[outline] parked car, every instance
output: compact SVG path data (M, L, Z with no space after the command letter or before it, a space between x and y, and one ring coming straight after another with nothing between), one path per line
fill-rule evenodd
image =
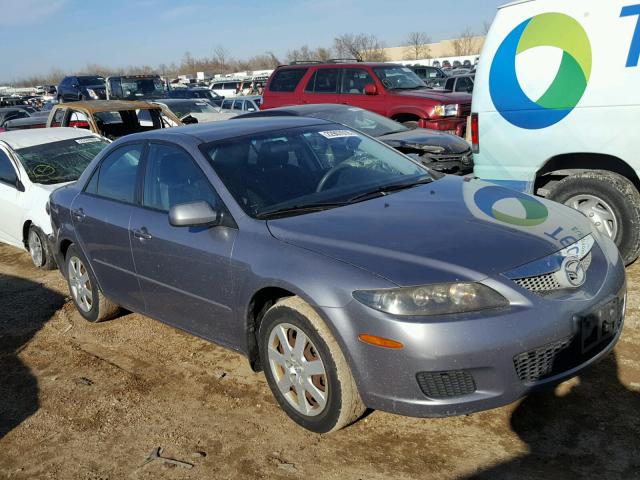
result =
M334 104L314 104L278 108L249 113L235 117L239 119L274 116L301 116L318 118L342 124L365 133L406 154L415 154L423 164L439 172L464 175L470 173L473 169L473 161L471 147L465 140L457 136L434 130L422 129L411 129L388 118L360 108Z
M184 124L170 110L161 105L145 102L111 100L105 101L75 102L71 104L56 104L51 111L47 120L47 127L72 127L90 130L112 140L128 134L151 130L178 126Z
M235 79L226 79L212 82L210 89L215 93L220 96L224 96L226 98L234 97L238 95L242 90L244 82L243 80Z
M213 106L221 107L224 97L217 94L212 90L205 87L198 87L194 88L183 88L173 89L168 92L168 98L197 99L201 99L208 100Z
M23 97L19 96L5 96L0 98L0 108L24 106L27 105L27 101Z
M167 98L167 93L164 83L158 75L122 75L120 76L111 76L107 77L106 82L107 89L106 94L106 98L110 100L153 100Z
M21 118L26 118L30 115L24 110L20 108L12 107L5 107L0 109L0 132L4 131L6 125L9 121Z
M470 112L471 96L467 94L438 92L431 90L410 68L399 65L384 63L355 63L298 63L287 66L278 67L271 76L263 96L263 109L307 103L341 103L366 109L400 122L411 128L430 128L464 136L466 127L466 119Z
M95 75L79 75L77 76L67 76L61 81L57 88L57 98L58 102L68 102L90 100L101 100L106 99L105 80L103 77Z
M21 117L8 120L3 124L2 128L6 131L40 128L46 128L49 112L47 111L39 111L26 117Z
M626 292L624 268L615 245L581 214L565 206L477 180L435 173L386 145L344 125L313 118L281 117L248 119L142 133L115 141L94 160L76 183L54 191L50 199L55 254L80 315L93 323L116 315L120 305L246 354L255 370L263 369L276 400L295 422L314 432L332 432L358 419L368 407L413 416L457 415L501 406L579 374L613 350L622 330Z
M498 11L483 49L475 81L473 126L475 149L475 174L480 177L528 193L536 194L576 208L593 221L602 234L614 238L626 263L632 263L640 254L640 163L637 134L640 115L640 92L637 88L640 70L637 66L640 49L640 29L635 30L638 18L637 8L624 1L565 0L559 13L557 1L538 0L534 2L511 3ZM559 65L555 82L550 84L541 76L529 70L520 70L516 64L516 50L525 56L539 45L552 45L565 51L565 57L572 65ZM599 60L601 51L612 52L612 58L604 63ZM555 38L551 30L564 33Z
M153 103L164 106L174 114L183 123L199 123L219 121L235 117L237 114L224 111L214 107L208 101L201 99L165 99Z
M420 78L424 81L427 86L432 86L432 82L447 78L447 74L439 68L434 66L428 66L414 65L408 67Z
M52 232L50 219L46 207L51 192L61 186L76 180L94 157L108 144L107 140L89 132L70 128L36 131L21 131L0 133L0 215L2 219L0 223L0 241L29 251L33 263L38 267L47 269L54 268L55 264L48 242L48 237Z
M237 96L233 98L224 100L221 106L223 111L232 111L237 113L242 112L250 112L259 111L262 103L262 97L258 95L254 96Z
M453 75L445 79L436 86L433 87L436 89L440 89L448 91L458 92L473 93L474 81L475 75L462 74L460 75Z

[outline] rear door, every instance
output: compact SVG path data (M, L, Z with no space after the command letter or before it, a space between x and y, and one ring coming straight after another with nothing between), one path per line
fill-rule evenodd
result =
M220 327L231 320L231 302L233 290L230 266L230 258L237 230L222 226L210 227L174 227L169 224L168 212L174 205L204 200L216 208L225 208L205 175L191 156L177 145L165 143L151 143L146 160L142 201L142 206L134 210L131 222L131 241L134 260L146 302L148 314L177 327L207 338L225 343L233 342L224 335L230 330Z
M301 103L310 104L339 103L346 103L346 98L339 94L339 90L342 68L322 68L320 66L305 84Z
M121 146L105 157L95 171L86 187L73 201L71 211L73 224L81 247L89 262L105 295L126 308L141 311L145 308L139 283L135 272L131 248L129 231L131 217L137 198L137 182L139 166L144 148L144 143L136 142Z

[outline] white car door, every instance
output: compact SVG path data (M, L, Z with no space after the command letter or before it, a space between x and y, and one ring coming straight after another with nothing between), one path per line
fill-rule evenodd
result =
M8 151L2 146L0 147L0 241L19 247L24 245L22 241L22 227L21 222L23 214L22 198L23 194L18 187L18 183L19 177L17 168Z

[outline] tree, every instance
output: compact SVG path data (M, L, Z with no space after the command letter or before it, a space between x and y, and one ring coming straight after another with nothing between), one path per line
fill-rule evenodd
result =
M416 60L430 58L430 49L428 45L431 41L430 37L425 32L412 32L408 34L407 43L407 47L405 50L405 59L410 60Z
M479 48L476 44L476 36L468 26L458 37L458 38L452 41L453 48L455 56L464 56L473 55L479 53Z
M316 61L326 61L332 58L332 49L330 48L319 47L315 49L310 49L307 45L303 45L302 47L288 51L286 59L288 63L307 60Z
M226 70L228 55L227 50L221 45L219 45L214 48L213 62L218 64L219 69L224 72Z
M351 34L344 34L334 39L334 49L338 57L353 58L359 61L385 61L386 57L384 50L384 44L375 35L362 33L357 35Z

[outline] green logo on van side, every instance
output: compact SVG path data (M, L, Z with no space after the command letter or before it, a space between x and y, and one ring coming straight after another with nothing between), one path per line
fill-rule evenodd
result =
M529 129L540 129L556 124L567 116L578 104L585 92L591 74L592 64L592 51L590 41L583 27L573 18L561 13L545 13L531 18L518 25L505 39L496 52L490 71L490 93L495 106L502 116L511 123L519 127ZM524 93L517 76L516 67L516 56L528 50L543 46L549 46L562 49L563 53L561 62L555 78L547 90L540 98L533 100Z

